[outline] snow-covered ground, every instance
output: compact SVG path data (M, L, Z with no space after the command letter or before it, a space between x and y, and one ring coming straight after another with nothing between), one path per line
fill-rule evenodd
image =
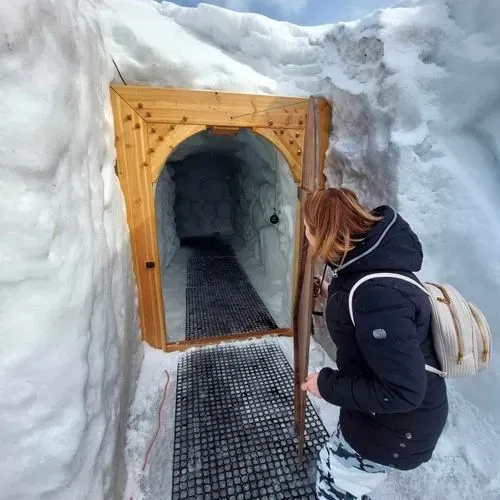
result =
M353 187L369 205L390 201L408 218L424 242L426 261L423 277L453 282L486 312L498 343L500 290L500 131L500 2L496 0L408 0L398 8L379 11L357 22L307 29L256 15L235 13L204 4L193 10L146 0L22 0L0 3L0 170L0 353L0 499L112 499L123 483L124 469L120 454L128 400L133 391L139 357L136 299L122 197L113 170L113 130L107 90L113 56L127 82L197 88L304 95L316 93L326 96L333 104L333 131L325 170L330 184ZM450 383L451 416L434 461L412 473L394 474L374 498L500 499L498 460L500 417L500 359L494 354L490 371L479 376ZM146 361L142 371L153 370L149 402L157 402L161 361L157 370Z
M186 302L187 268L189 259L193 251L187 247L181 247L175 254L169 265L163 272L163 291L164 305L167 328L167 342L176 342L186 340ZM256 261L252 250L247 247L242 239L233 235L226 238L235 251L238 261L273 318L280 328L290 328L290 315L282 307L284 290L282 281L271 281L264 271L260 262Z
M499 437L496 429L482 418L477 409L471 406L454 387L450 387L449 394L451 414L446 430L435 451L432 461L413 471L407 472L392 471L387 480L371 497L375 500L458 500L469 499L498 500L500 496L500 486L498 472L498 450L490 443ZM145 354L135 400L132 406L126 453L129 466L129 481L123 500L151 500L165 497L165 492L171 491L174 440L177 363L184 353L166 354L145 345ZM312 397L310 398L329 433L335 429L339 410L323 400ZM310 357L310 369L315 371L325 366L336 367L322 347L313 340L311 344ZM293 340L289 338L268 337L264 341L277 343L293 367ZM167 381L166 397L162 406L160 431L148 456L146 466L143 471L145 458L158 425L157 417ZM250 340L232 344L244 346L251 342L260 342L264 340Z
M131 408L130 424L127 440L126 454L128 462L129 478L123 500L155 500L159 498L169 498L164 495L172 489L172 476L174 441L177 365L180 359L185 353L175 353L167 354L145 345L145 353L135 399ZM327 429L332 432L336 424L338 410L323 401L315 399L314 403ZM277 343L293 367L293 338L267 337L264 341ZM313 342L310 361L318 366L335 366L322 349ZM160 414L161 421L160 430L151 450L145 467L145 459L153 437L158 427L158 415L161 402L165 393L166 395ZM238 346L244 346L254 342L262 342L262 340L249 340L230 344Z

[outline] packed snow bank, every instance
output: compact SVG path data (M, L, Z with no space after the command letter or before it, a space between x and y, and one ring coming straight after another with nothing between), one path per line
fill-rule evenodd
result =
M144 356L139 376L134 400L130 408L129 423L125 453L127 458L128 478L123 497L124 500L141 500L166 498L171 490L171 484L172 458L174 446L175 411L175 391L178 359L182 355L176 352L167 354L160 350L155 349L144 343ZM155 441L152 440L158 427L158 414L163 424ZM165 395L164 405L160 405ZM167 438L168 446L164 446ZM167 425L168 431L164 432ZM165 486L165 481L170 484Z
M200 41L196 34L189 33L172 18L157 15L162 5L152 0L114 0L104 2L101 14L103 21L108 23L110 39L110 50L120 68L124 68L124 76L129 84L147 82L152 85L181 86L196 88L217 88L221 90L246 91L250 85L251 90L273 93L278 89L274 80L259 73L243 62L237 62L230 53L226 54L217 47ZM233 78L234 74L239 74L239 79ZM196 50L191 51L194 46Z
M100 28L87 1L55 0L48 2L19 1L0 4L0 94L3 102L0 111L0 353L0 499L111 499L123 490L125 476L123 453L127 412L138 370L138 328L128 232L125 223L123 199L114 172L113 130L108 88L110 61L104 50Z
M400 7L375 12L359 21L316 28L302 28L250 14L235 13L207 5L188 10L168 2L161 4L137 0L107 0L102 14L110 36L110 48L128 82L137 83L306 95L319 92L333 103L333 131L325 169L329 184L353 187L367 204L393 203L412 224L423 241L426 257L423 278L451 282L483 308L491 323L494 343L499 341L500 319L496 311L500 298L500 199L498 192L500 185L500 91L497 83L500 75L500 3L496 0L410 0ZM469 427L477 427L477 410L485 427L490 420L495 429L476 436L486 457L499 446L500 401L491 395L500 385L500 358L494 354L490 371L473 378L449 383L458 392L450 423L466 417ZM457 439L464 428L450 425L446 433L455 438L447 451L450 462L466 456L480 469L486 463L470 441ZM478 484L477 496L498 498L499 472L484 466L489 483ZM447 483L453 479L442 461L434 468L434 477ZM409 479L405 499L419 496L418 487ZM461 469L457 474L467 474L471 470Z

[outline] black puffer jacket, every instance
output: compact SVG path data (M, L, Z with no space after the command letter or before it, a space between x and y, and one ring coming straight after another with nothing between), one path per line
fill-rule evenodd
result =
M341 408L340 421L341 430L349 444L363 457L381 464L404 470L412 469L429 460L446 421L448 410L445 380L425 370L425 364L439 367L430 336L431 309L428 297L416 286L401 280L390 278L380 278L365 282L355 291L353 305L356 328L352 324L348 308L349 291L361 277L376 272L393 272L417 279L412 273L420 270L422 262L422 248L420 242L407 223L389 207L380 207L373 212L384 217L357 248L350 252L343 266L337 270L338 276L331 281L326 312L327 327L338 349L337 358L338 371L327 368L321 370L318 380L319 391L324 399Z

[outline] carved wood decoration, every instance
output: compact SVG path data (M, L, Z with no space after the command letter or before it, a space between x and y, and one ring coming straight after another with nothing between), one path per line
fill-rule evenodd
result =
M131 86L112 85L112 89L116 92L148 123L194 124L210 126L252 127L304 129L307 110L307 99L301 98L258 95L222 92Z
M149 148L152 176L153 182L157 182L166 159L177 146L193 135L203 131L207 128L205 125L186 125L162 124L148 124L149 144Z
M275 145L282 153L289 165L293 179L297 183L301 182L302 163L304 146L304 130L283 129L253 128L252 130L256 133L267 139ZM278 148L277 144L281 145Z
M153 185L158 179L171 152L186 139L209 128L214 135L234 135L242 128L250 129L270 142L281 152L288 163L294 179L298 186L302 182L308 103L307 98L285 97L135 86L112 85L111 90L111 102L114 116L117 159L117 172L126 202L128 223L130 230L134 269L138 285L139 309L143 339L154 347L166 349L166 331L156 230L156 220ZM317 98L316 103L321 107L320 118L322 125L331 121L331 108L326 100ZM323 134L320 156L324 158L328 142ZM300 265L296 254L294 272L298 273ZM300 223L297 232L302 234L303 229ZM297 214L300 221L301 215L300 210Z

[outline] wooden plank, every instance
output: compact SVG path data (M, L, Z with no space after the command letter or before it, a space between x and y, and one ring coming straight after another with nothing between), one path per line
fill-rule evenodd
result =
M301 403L300 396L301 373L299 369L299 312L301 293L301 289L304 279L304 272L305 268L304 261L306 257L304 246L306 244L305 237L305 230L303 218L303 210L300 190L301 186L299 186L295 220L295 239L294 262L293 300L292 311L292 325L294 333L294 391L295 413L295 423L297 432L300 433L300 418L302 414L299 407Z
M167 343L166 348L166 352L181 351L195 347L202 347L217 344L223 342L232 342L241 341L269 336L277 336L292 337L294 332L290 329L279 329L275 330L271 330L259 332L237 333L227 336L222 336L206 339L183 341L172 343Z
M332 107L326 99L318 99L319 117L320 139L319 149L320 159L320 170L318 173L319 177L317 183L317 187L322 189L325 188L326 178L324 171L324 165L329 147L332 125Z
M302 169L302 164L304 144L304 131L297 129L282 129L260 128L253 128L252 130L268 140L283 154L289 165L293 179L297 183L301 183Z
M113 85L112 87L146 122L184 124L194 124L212 126L257 127L305 129L307 107L307 99L296 97L285 97L224 92L132 86Z
M151 173L148 164L148 144L147 125L138 114L133 111L113 90L111 96L115 126L117 161L117 172L124 195L126 204L134 267L138 287L139 311L143 340L157 348L165 349L166 329L164 315L159 263L156 241L156 226ZM146 267L146 262L155 262L155 267L150 268Z
M210 127L210 131L211 135L216 136L234 136L238 134L238 132L242 129L239 127L232 127L212 126L214 127Z
M302 455L304 421L305 415L305 396L300 387L304 381L306 375L304 367L306 356L305 351L305 339L307 339L309 334L310 325L304 325L304 319L307 315L308 305L307 301L308 297L309 260L308 245L305 235L305 229L303 221L303 204L306 198L301 194L299 200L299 212L296 226L297 234L296 249L297 247L297 274L294 298L293 319L294 341L294 386L295 408L295 421L299 438L299 454L300 460Z
M299 233L297 244L299 258L298 267L298 275L296 283L293 318L294 340L294 370L295 420L299 437L298 458L302 462L305 432L305 426L306 394L299 388L308 375L309 353L313 299L313 276L314 270L312 252L305 237L305 230L302 209L296 225ZM301 207L310 192L317 188L319 176L323 169L324 157L321 153L320 108L321 101L316 97L311 97L308 106L308 114L305 143L304 162L302 173L302 188L300 194Z
M157 123L149 123L148 128L149 152L151 176L153 182L157 182L162 169L169 155L177 146L190 137L206 129L206 125L180 125Z

